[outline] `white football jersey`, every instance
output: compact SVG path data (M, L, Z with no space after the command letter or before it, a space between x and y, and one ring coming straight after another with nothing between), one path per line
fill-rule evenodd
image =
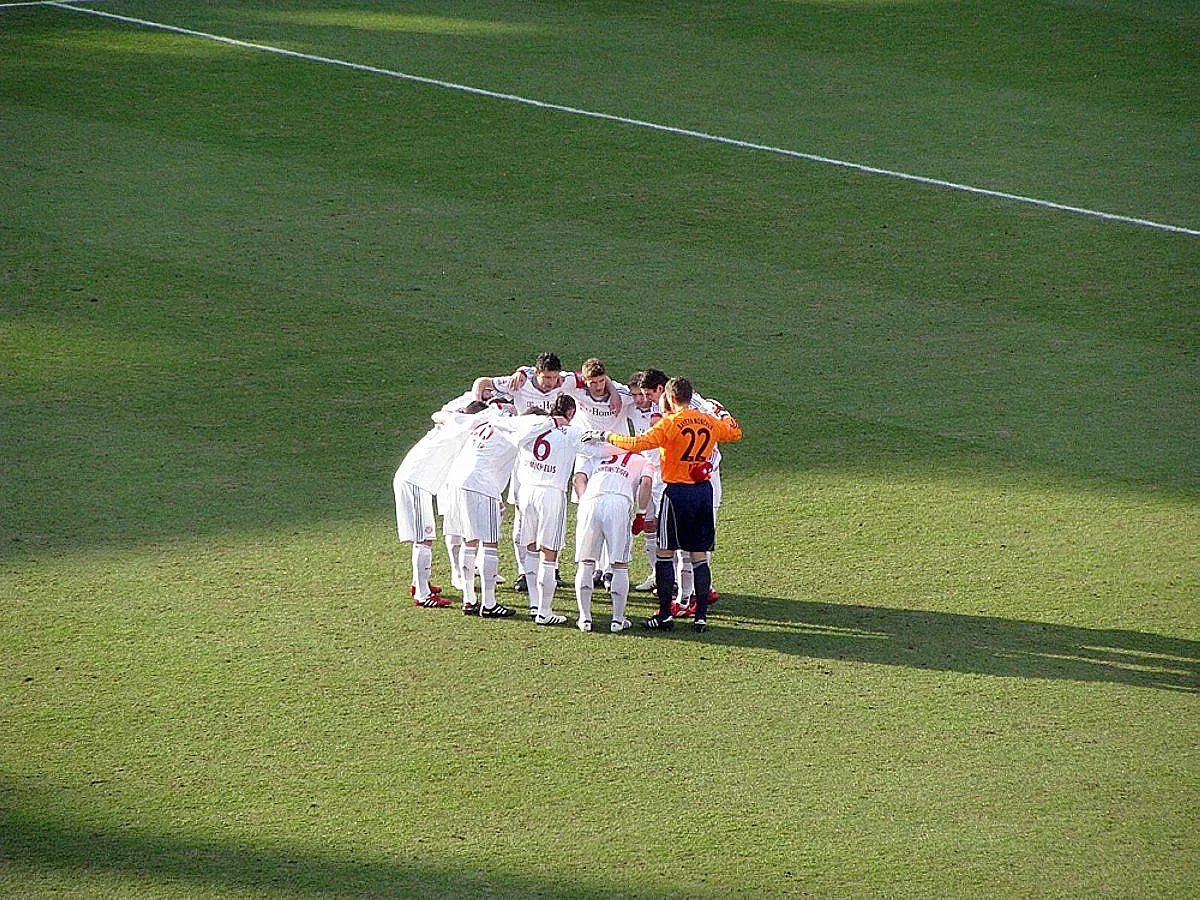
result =
M548 412L553 403L565 388L565 383L572 377L570 373L564 373L564 385L544 391L537 385L535 368L530 366L525 366L518 369L525 374L524 383L518 388L512 388L512 375L492 378L495 389L511 398L519 416L531 410L538 409Z
M602 494L618 494L626 497L632 502L636 502L636 488L641 477L650 475L649 462L643 454L621 450L606 444L598 445L608 450L608 454L597 459L580 501L581 503L592 497Z
M627 388L613 383L613 390L620 402L615 412L613 408L612 397L609 393L600 399L591 396L581 378L577 373L566 376L564 391L576 401L577 408L574 422L584 428L605 431L625 432L626 407L634 406L632 395Z
M542 426L526 433L518 438L517 478L522 488L528 487L544 487L565 491L573 472L576 454L581 444L583 430L570 425L556 425L552 418L542 418Z
M645 409L639 408L635 403L631 403L622 412L624 422L620 423L623 427L609 429L618 433L634 436L646 433L662 417L657 405L652 404Z
M499 500L511 477L517 454L517 446L508 433L501 428L507 423L520 420L513 417L500 417L484 412L483 418L470 429L462 447L451 465L445 481L446 485L487 495Z
M413 484L431 493L438 493L445 481L448 473L472 426L486 414L479 413L474 415L455 414L443 423L435 426L420 439L407 453L395 474L395 479Z

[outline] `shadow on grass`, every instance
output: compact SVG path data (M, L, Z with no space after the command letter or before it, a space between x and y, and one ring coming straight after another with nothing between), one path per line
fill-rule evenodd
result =
M760 648L818 658L1010 677L1113 683L1200 694L1200 642L1156 634L1114 629L1093 629L1003 618L738 595L723 596L705 639L727 644Z
M443 866L404 858L364 860L338 854L253 845L235 840L189 839L115 826L109 829L75 823L41 811L15 810L6 802L0 810L0 884L20 885L23 875L38 884L44 878L60 879L66 893L110 889L116 877L130 893L184 896L198 888L241 894L316 897L407 896L442 897L479 896L601 896L602 889L526 875L511 875L496 868Z

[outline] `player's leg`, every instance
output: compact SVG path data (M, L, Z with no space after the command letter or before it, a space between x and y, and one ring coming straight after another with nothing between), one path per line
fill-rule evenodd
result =
M659 607L658 613L643 623L647 628L661 628L668 625L673 628L673 621L670 610L670 603L675 594L676 585L675 580L674 551L677 540L676 531L676 515L673 509L674 499L671 485L664 492L658 516L658 544L655 566L656 589Z
M525 590L528 595L528 608L531 617L535 617L539 608L541 595L539 578L537 577L540 567L540 555L536 543L526 545L522 579L525 579Z
M644 537L644 548L649 569L649 576L632 588L637 591L653 591L656 587L656 579L655 572L657 553L657 531L646 530ZM648 528L656 528L656 523L648 523Z
M708 489L698 491L701 506L697 509L689 547L693 568L695 583L696 603L694 625L694 630L703 631L707 626L707 612L710 604L711 584L711 574L708 556L715 545L715 520L712 510L712 486L706 483L699 487Z
M516 540L520 543L523 555L522 569L524 582L523 589L528 595L527 599L528 609L531 618L536 617L540 601L539 583L537 577L540 560L537 542L538 511L533 501L535 495L529 487L524 490L524 506L519 510L520 530Z
M629 564L613 562L613 575L610 588L612 603L612 622L617 623L627 622L626 611L628 596L630 588Z
M659 511L661 507L664 485L660 478L656 477L651 491L651 495L647 510L645 538L645 548L650 574L644 581L635 586L634 590L643 591L656 591L656 577L658 541L658 521Z
M575 590L581 630L589 630L591 621L591 604L594 587L592 579L596 566L596 561L591 559L581 560L577 558L577 570L575 580ZM585 629L583 623L587 623L587 628Z
M709 564L705 553L697 553L692 556L696 592L694 624L699 628L706 627L707 611L710 604L711 576Z
M539 590L539 610L536 622L540 625L566 624L566 617L553 612L553 602L557 581L558 555L565 539L566 495L557 491L545 491L539 497L539 516L538 542L541 552L541 560L538 572Z
M512 530L512 546L516 562L517 576L513 584L513 589L519 592L527 591L527 576L529 561L529 551L527 545L522 541L523 523L522 512L518 506L514 511Z
M566 624L566 617L553 612L553 602L556 585L557 552L543 547L538 577L539 585L539 606L536 621L538 625L559 624Z
M445 533L444 540L451 567L451 582L454 587L460 590L464 589L461 566L460 553L462 542L461 536L457 534ZM443 519L443 526L445 529L445 519Z
M675 561L678 590L677 595L673 600L672 610L674 615L689 615L693 612L694 592L694 574L691 555L683 551L677 551Z
M626 609L630 584L629 565L633 547L633 537L630 526L633 508L628 498L610 493L598 498L598 521L603 537L604 554L610 561L612 576L608 583L612 604L612 631L617 632L631 626L626 617Z
M499 568L498 541L483 542L483 548L481 576L482 611L496 609L496 576Z
M464 575L463 582L463 599L462 606L464 613L472 613L477 612L479 607L475 587L474 574L479 545L479 539L471 540L464 539L461 543L459 554L461 571Z
M598 552L596 541L597 535L593 525L595 504L594 499L586 499L578 505L576 528L576 548L575 559L577 566L575 581L575 590L581 630L591 630L591 605L594 588L593 580Z

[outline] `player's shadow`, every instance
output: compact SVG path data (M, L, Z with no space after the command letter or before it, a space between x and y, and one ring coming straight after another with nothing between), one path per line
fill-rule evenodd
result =
M1200 694L1200 642L1151 633L1114 629L1096 629L978 615L956 614L729 594L715 607L705 639L818 658L1011 677L1115 683Z

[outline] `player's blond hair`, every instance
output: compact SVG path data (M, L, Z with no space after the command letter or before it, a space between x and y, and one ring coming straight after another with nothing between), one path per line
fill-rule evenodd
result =
M584 377L594 377L606 375L606 366L597 358L588 358L582 365L580 371Z

